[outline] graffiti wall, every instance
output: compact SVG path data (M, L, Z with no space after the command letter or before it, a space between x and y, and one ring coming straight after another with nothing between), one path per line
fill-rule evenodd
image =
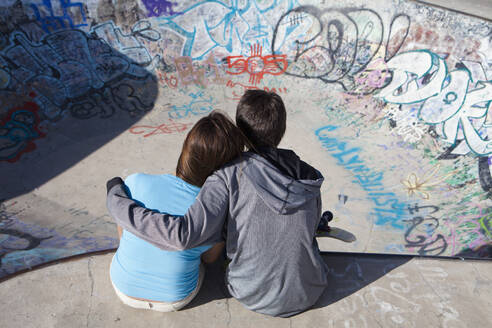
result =
M245 90L258 88L280 94L288 107L288 130L280 147L291 148L324 174L323 208L335 213L333 225L356 237L350 244L327 236L318 238L322 250L491 258L492 254L492 76L492 23L409 1L355 1L249 0L199 1L108 0L7 0L0 4L0 166L1 174L0 277L46 262L76 254L118 247L115 228L104 207L104 183L114 175L126 176L134 172L173 173L185 133L201 117L218 108L234 117L235 104Z

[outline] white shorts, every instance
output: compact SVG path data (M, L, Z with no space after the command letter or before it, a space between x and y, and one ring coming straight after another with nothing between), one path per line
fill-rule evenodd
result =
M173 302L146 301L133 298L128 296L124 294L111 282L114 289L117 295L123 303L131 307L139 309L145 309L157 311L162 312L169 312L178 311L191 302L198 293L202 285L205 273L205 269L203 264L201 262L199 271L199 275L196 288L185 298L181 300Z

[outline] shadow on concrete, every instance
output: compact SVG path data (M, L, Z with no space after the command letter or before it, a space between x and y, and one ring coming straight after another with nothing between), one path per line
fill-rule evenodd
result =
M312 308L320 308L328 306L356 292L366 286L377 280L394 269L410 261L414 257L410 256L384 255L366 254L334 253L322 252L323 259L328 266L329 270L328 278L329 286L318 301ZM206 267L206 276L200 292L197 296L186 308L191 308L205 304L212 301L231 297L225 285L225 274L223 261L219 261Z
M143 43L157 41L161 35L146 21L141 21L124 31L110 22L92 25L83 29L71 27L62 17L41 18L31 17L22 1L0 3L0 107L0 278L45 263L83 253L89 253L113 248L117 245L114 238L91 232L87 226L95 222L88 212L79 212L78 223L87 227L67 237L51 228L19 220L9 207L17 201L7 204L3 202L18 196L25 195L69 169L128 129L154 108L158 94L158 80L149 70L161 64L160 58L152 58ZM56 219L65 210L59 206L52 211L44 209L52 206L38 196L36 202L30 202L27 206L37 207L40 202L48 207L36 208L37 218L49 215ZM77 183L75 179L73 189L76 198ZM111 157L104 164L111 165Z
M143 114L153 109L158 93L157 78L145 68L158 64L139 40L154 41L160 36L144 21L138 24L127 34L109 22L93 26L89 32L57 25L55 21L48 23L29 18L20 2L14 7L0 7L2 11L10 13L11 19L0 27L0 178L1 183L0 200L6 200L27 193L68 169L116 137L138 121ZM123 39L133 44L132 48L124 47Z
M320 298L313 308L319 308L328 306L354 293L382 277L396 268L410 261L414 257L410 256L387 255L365 254L335 253L322 252L322 256L329 269L328 282L329 280L329 286Z
M349 231L336 227L330 226L328 231L317 231L316 237L323 237L332 238L340 240L344 242L351 243L357 240L356 236L352 233Z
M485 245L481 245L480 247L476 248L469 248L464 250L460 252L453 256L460 258L475 259L481 259L488 260L492 259L492 244L487 244ZM490 219L487 224L490 225Z
M232 297L229 293L225 284L225 264L223 258L214 263L205 265L206 269L206 273L204 281L202 286L198 294L185 308L186 309L192 308L198 306L211 302L215 300L219 300Z

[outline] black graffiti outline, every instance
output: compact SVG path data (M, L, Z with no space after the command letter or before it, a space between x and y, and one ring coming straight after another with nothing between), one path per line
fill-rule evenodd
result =
M14 220L12 217L22 212L22 210L15 212L11 212L7 210L7 206L5 203L5 199L0 199L0 227L5 228L6 228L14 224Z
M421 206L417 203L415 203L412 207L410 204L407 206L407 210L408 210L410 214L414 214L416 212L420 212L421 209L432 209L432 212L431 212L427 214L432 214L437 212L439 211L439 207L434 205L427 205Z
M391 21L388 35L388 39L387 39L385 52L384 61L387 62L397 54L403 45L409 33L410 29L410 25L411 23L410 18L408 15L400 13L393 17L392 21ZM389 47L392 36L393 28L393 26L396 20L400 18L401 17L407 19L408 23L405 33L400 43L396 48L396 49L392 55L388 56Z
M492 191L492 173L491 175L489 160L489 156L484 156L486 157L479 157L478 160L478 172L480 184L483 190L486 192Z
M13 219L11 219L7 212L1 211L0 214L0 225L4 227L7 227L13 224Z
M437 157L437 160L452 160L457 158L461 156L462 155L456 154L452 154L452 153L455 149L457 147L463 142L466 142L463 140L461 140L450 146L444 150L444 152Z
M76 29L69 29L46 35L38 42L31 42L25 33L20 31L14 31L9 38L10 45L2 51L1 57L11 69L26 69L31 71L31 69L17 64L8 56L6 52L16 46L21 46L26 49L46 46L55 52L59 51L50 44L53 40L61 39L65 42L70 42L75 39L84 44L87 48L87 57L84 56L81 61L77 61L78 58L66 57L57 64L65 61L74 62L83 66L90 65L87 69L90 73L91 78L97 77L97 81L103 84L95 87L93 81L87 91L80 95L75 96L65 95L65 100L61 103L55 103L49 96L45 96L42 90L36 90L40 97L39 101L46 107L46 103L59 108L60 112L54 117L49 117L43 113L39 113L43 120L47 120L52 122L56 122L62 119L66 110L76 118L85 119L95 116L98 112L89 114L85 113L77 115L78 109L72 110L71 106L77 106L84 102L93 102L92 95L97 95L107 106L108 104L106 93L106 88L113 88L117 87L126 80L147 80L152 74L141 67L141 72L145 71L145 74L132 74L132 66L140 70L140 65L124 55L109 47L103 39L99 38L95 32L86 32ZM12 78L17 86L22 85L28 86L32 84L32 79L46 77L57 79L59 82L63 74L60 70L44 60L31 56L31 60L37 65L46 69L46 73L32 72L36 74L25 81L19 79L13 74ZM108 66L102 67L101 60L106 56L111 56L115 58L119 58L129 65L124 71L119 67ZM102 118L106 118L113 115L119 106L116 104L108 110L103 109L99 112ZM103 77L93 74L102 74L99 70L103 68L119 71L119 74L106 74L111 78L105 81ZM6 88L6 91L16 92L16 89ZM96 62L99 66L91 67ZM98 107L99 100L94 106ZM135 98L133 91L132 98ZM140 99L139 103L143 103Z
M291 13L302 15L304 13L308 14L314 17L320 25L320 29L311 39L304 41L295 40L297 47L296 54L294 60L295 63L302 55L311 50L317 48L327 52L331 61L331 66L324 74L316 76L309 76L303 71L304 75L290 73L288 70L284 73L291 76L309 79L319 79L326 83L339 83L347 92L346 81L342 81L343 78L353 78L354 75L364 70L373 59L381 47L384 37L384 25L381 18L377 12L371 9L365 8L334 8L320 9L314 6L301 6L292 9L282 15L279 19L274 29L271 48L272 54L276 54L276 48L277 34L282 21ZM358 25L348 14L361 11L365 11L375 15L379 20L381 31L379 39L379 43L368 59L353 72L354 63L367 38L362 41L359 38L361 34ZM332 11L341 14L352 23L355 30L355 45L352 45L353 49L353 55L347 68L342 69L342 75L332 79L323 78L332 73L334 69L340 68L343 64L347 64L346 58L337 54L342 45L343 33L343 23L336 18L331 20L324 24L321 16ZM390 26L386 47L385 59L389 61L400 49L408 36L410 25L410 18L407 14L400 13L393 17ZM392 36L392 31L395 21L401 19L403 16L408 22L403 38L397 46L395 51L388 58L388 46ZM308 44L319 38L325 30L328 32L333 25L338 32L338 39L335 46L330 38L328 41L328 47L318 45L314 45L300 52L299 49L301 44ZM364 32L368 22L362 31ZM284 42L278 46L282 47ZM341 57L341 64L339 59Z
M36 248L40 245L42 241L52 238L54 236L42 237L36 237L26 232L24 232L14 229L10 229L0 228L0 234L4 234L26 240L29 244L24 248L19 249L0 246L5 250L11 251L0 254L0 269L2 266L2 259L8 254L12 252L19 251L25 251L30 250Z
M409 222L413 224L409 228L405 233L404 238L407 243L404 247L411 248L416 247L420 247L418 251L418 255L426 255L431 252L438 250L441 250L436 254L430 254L433 255L440 255L445 252L448 246L447 242L444 236L440 234L435 235L433 234L439 226L439 221L436 217L429 216L425 218L420 216L413 217L415 218L409 220L405 220L405 222ZM418 226L423 223L429 223L425 221L430 221L433 225L431 237L435 237L432 241L428 242L428 236L422 235L413 236L416 240L409 239L412 232L417 229ZM442 241L443 245L428 249L433 245L439 241Z

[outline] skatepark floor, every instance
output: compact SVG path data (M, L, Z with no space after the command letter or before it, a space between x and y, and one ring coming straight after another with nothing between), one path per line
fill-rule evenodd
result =
M325 327L489 327L492 320L492 265L490 261L476 260L438 259L383 255L329 254L323 256L330 269L329 279L330 285L314 308L290 318L274 318L249 311L238 302L226 294L223 282L223 269L220 263L208 266L204 284L197 297L185 308L179 312L163 313L146 310L137 310L124 305L117 297L112 288L109 277L109 267L113 252L101 255L94 255L50 265L43 268L15 276L0 284L0 327L224 327Z

